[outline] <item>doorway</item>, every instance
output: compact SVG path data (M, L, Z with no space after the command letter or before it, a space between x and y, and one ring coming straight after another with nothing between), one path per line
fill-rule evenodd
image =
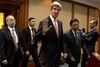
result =
M4 25L4 13L2 12L0 12L0 29L2 29Z

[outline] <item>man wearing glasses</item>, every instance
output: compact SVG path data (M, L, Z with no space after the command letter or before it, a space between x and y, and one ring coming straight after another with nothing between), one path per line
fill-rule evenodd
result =
M1 52L2 61L1 59L2 67L18 67L19 63L19 59L20 61L22 57L22 54L21 49L22 51L21 46L21 41L20 43L21 39L21 38L19 30L15 28L16 22L15 18L11 15L9 15L6 17L6 21L7 27L5 27L5 28L1 30L1 35L2 35L0 44L2 48L1 47L2 53Z

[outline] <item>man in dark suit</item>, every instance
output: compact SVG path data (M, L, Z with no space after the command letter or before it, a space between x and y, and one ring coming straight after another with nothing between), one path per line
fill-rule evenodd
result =
M56 18L58 17L60 10L61 12L61 6L58 2L54 2L51 4L50 15L51 16L49 16L43 20L41 21L40 22L38 30L37 34L38 32L38 37L41 41L42 40L41 52L43 60L45 64L45 67L59 67L59 62L61 54L61 52L63 45L62 40L63 42L62 38L63 40L63 37L62 22Z
M67 62L69 67L77 67L79 62L80 62L81 46L83 49L84 50L87 52L88 55L88 53L85 46L84 47L83 41L82 32L78 30L79 26L79 22L78 19L73 19L70 21L70 25L71 29L64 33L63 38L64 38L63 42L64 40L65 49L66 47L66 52L68 56L67 55L66 62Z
M0 35L2 35L1 39L2 43L1 41L0 44L2 47L1 51L2 49L1 57L2 61L1 64L2 62L2 67L18 67L19 63L19 62L22 58L22 54L23 56L22 51L21 42L21 38L19 30L15 28L16 22L15 18L11 15L9 15L6 17L6 21L7 27L5 27L5 28L1 30L1 34Z
M36 35L36 29L34 28L35 22L35 18L32 18L32 17L28 19L28 27L27 27L23 30L22 35L24 47L24 51L25 53L24 58L22 63L22 67L27 67L27 66L29 59L30 55L32 55L33 60L34 58L35 67L40 67L38 54L37 49Z
M84 33L84 38L86 45L85 43L87 50L88 48L88 51L90 55L94 52L95 52L95 45L97 40L99 36L98 29L97 31L96 27L98 23L99 22L95 19L92 19L90 22L90 29L91 29L89 33L85 34ZM81 67L86 67L86 63L88 59L86 53L84 51L81 64Z
M1 32L1 28L0 31L0 67L1 65L1 56L2 50L1 41L2 43L1 36L2 38Z

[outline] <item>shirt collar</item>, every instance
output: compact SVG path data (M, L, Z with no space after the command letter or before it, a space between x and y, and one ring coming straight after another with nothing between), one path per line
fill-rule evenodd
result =
M93 29L90 30L92 31L96 29L97 28L93 28Z
M30 25L29 27L30 31L32 28Z
M8 26L8 28L11 32L13 28L15 31L15 27L12 28Z
M72 30L73 34L75 34L75 32L76 31ZM76 33L76 35L78 31L77 29Z
M75 32L76 31L72 30L73 34L75 34Z
M50 13L50 17L52 21L53 23L54 21L54 19ZM57 21L57 18L56 19Z

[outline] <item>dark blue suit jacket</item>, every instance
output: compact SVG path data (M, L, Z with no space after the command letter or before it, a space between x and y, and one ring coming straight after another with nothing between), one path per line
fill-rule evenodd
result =
M44 58L43 57L44 61L48 61L48 59L53 62L58 61L56 60L60 59L60 57L63 45L63 35L62 22L58 20L57 19L59 33L59 38L57 38L57 35L52 21L49 16L45 19L49 19L48 20L48 26L52 26L48 32L47 31L46 35L43 35L42 30L42 26L44 22L45 18L44 20L40 21L39 28L38 27L38 32L37 32L39 37L37 37L41 40L42 40L41 52Z
M30 27L25 27L27 28L23 29L22 34L23 44L25 52L26 51L30 49L30 45L31 46L37 47L36 36L36 29L34 28L33 30L35 34L34 33L34 38L33 42L34 40L34 45L31 45L31 32L29 28Z
M9 64L13 63L14 57L16 52L15 49L16 49L14 45L13 39L9 29L7 27L1 30L1 36L2 34L1 41L3 42L0 42L1 48L2 46L1 51L2 49L1 56L2 61L3 60L7 59L7 60ZM23 55L23 51L21 45L21 36L19 35L21 35L18 29L15 29L16 33L18 37L18 46L19 48L18 49L19 55L18 59L20 60L21 59Z
M68 62L70 62L72 60L69 58L74 57L74 58L78 64L79 60L80 62L81 49L82 48L85 52L86 50L87 55L88 54L87 50L84 44L83 35L82 37L82 32L79 31L77 32L78 36L78 43L76 42L75 37L72 31L73 30L68 30L68 31L64 33L63 37L64 39L64 43L66 50L66 51L68 55Z
M95 52L95 45L97 40L99 36L98 30L96 29L94 29L87 34L89 36L85 37L84 37L86 44L86 46L90 54L93 52Z

